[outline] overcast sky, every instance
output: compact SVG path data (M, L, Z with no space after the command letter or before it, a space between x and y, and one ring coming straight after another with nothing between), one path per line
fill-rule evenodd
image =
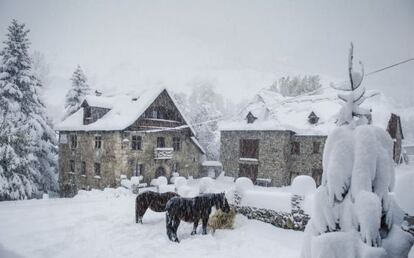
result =
M347 56L350 40L355 43L355 57L365 63L366 71L371 71L414 56L414 0L398 1L377 0L369 1L335 1L331 0L303 1L292 0L288 1L194 1L153 0L149 1L55 1L16 1L0 0L0 38L3 42L10 21L14 18L27 24L31 31L32 50L37 50L43 53L51 67L52 85L50 92L59 105L69 85L69 79L76 65L80 64L86 72L92 86L101 89L139 87L161 83L179 91L187 90L190 81L197 79L207 79L216 84L218 91L227 97L239 100L251 96L260 88L267 87L278 77L299 74L320 74L326 82L345 80L347 76ZM381 89L401 103L409 104L407 96L414 96L414 62L366 78L365 85L371 89Z

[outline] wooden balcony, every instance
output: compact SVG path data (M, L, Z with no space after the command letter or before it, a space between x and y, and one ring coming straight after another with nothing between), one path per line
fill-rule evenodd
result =
M154 148L154 159L172 159L173 155L173 148L169 148L163 147L165 148L156 147L158 148Z

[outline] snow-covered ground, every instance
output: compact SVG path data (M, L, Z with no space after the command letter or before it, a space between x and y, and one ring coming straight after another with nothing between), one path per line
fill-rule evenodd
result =
M6 202L0 203L0 257L78 257L210 257L298 257L303 233L279 229L271 225L247 219L241 215L237 216L234 230L217 230L214 236L210 234L204 236L200 234L194 236L190 235L192 225L183 222L180 226L178 233L182 243L177 244L169 241L166 235L164 213L157 213L149 211L144 215L143 225L135 224L134 213L134 196L115 192L96 192L71 199L53 199Z
M144 224L135 224L134 211L134 204L135 196L125 189L107 189L103 191L97 191L83 192L74 198L70 199L52 199L0 202L0 257L51 257L55 258L64 257L207 257L281 257L285 258L298 257L302 246L303 233L289 230L284 230L258 221L248 220L241 215L237 216L234 230L218 230L213 236L210 232L207 236L200 235L190 236L192 225L182 222L178 231L181 242L177 244L169 241L165 232L165 214L147 211L143 220ZM397 192L401 185L406 191L407 186L402 184L400 179L407 179L409 174L414 179L414 166L408 166L402 165L397 170ZM290 191L290 187L284 188L261 188L261 191L281 193Z

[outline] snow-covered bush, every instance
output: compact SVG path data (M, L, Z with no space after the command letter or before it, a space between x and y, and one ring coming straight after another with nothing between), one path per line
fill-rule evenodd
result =
M240 193L242 193L246 191L251 190L254 188L254 185L251 179L246 177L240 177L236 179L235 183L236 187L236 191Z
M170 179L170 183L174 184L175 182L175 180L178 176L179 178L179 173L175 172L174 173L173 171L172 176Z
M215 180L210 177L204 177L200 179L199 184L199 190L200 194L211 192L212 192L215 182Z
M235 184L235 189L233 193L233 200L235 205L240 205L243 198L244 193L249 190L254 188L253 183L249 178L245 177L240 177L236 179Z
M166 177L162 176L161 176L157 178L156 183L157 186L167 185L168 183L168 181Z
M292 194L294 194L304 196L312 194L316 191L316 185L315 181L312 177L304 175L299 175L301 176L296 176L293 181L291 186L291 190Z
M400 229L402 212L390 194L394 185L394 170L392 154L393 142L388 133L377 127L369 125L370 121L369 111L359 107L365 98L364 94L365 90L361 85L364 73L359 74L352 71L353 48L351 45L349 62L350 88L339 88L349 93L338 95L344 102L338 117L338 127L328 136L324 150L322 184L317 190L314 196L314 207L307 227L302 250L302 258L343 258L350 257L354 258L377 257L407 257L408 251L414 240L412 236Z
M176 177L174 181L174 185L176 189L178 189L183 186L187 185L187 181L185 177Z

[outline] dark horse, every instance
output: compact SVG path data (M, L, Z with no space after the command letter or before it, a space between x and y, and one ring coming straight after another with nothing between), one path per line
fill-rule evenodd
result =
M223 192L218 194L205 194L192 198L174 197L167 202L166 209L166 226L168 238L172 241L179 242L177 235L177 230L181 220L194 223L192 235L196 234L196 229L201 218L202 222L202 234L207 234L207 223L213 206L227 213L231 210Z
M147 191L140 194L136 197L136 204L135 208L136 219L136 223L141 223L142 225L142 219L145 213L148 208L156 212L164 212L165 210L166 205L169 200L174 197L179 196L178 194L173 192L159 193L151 191Z

